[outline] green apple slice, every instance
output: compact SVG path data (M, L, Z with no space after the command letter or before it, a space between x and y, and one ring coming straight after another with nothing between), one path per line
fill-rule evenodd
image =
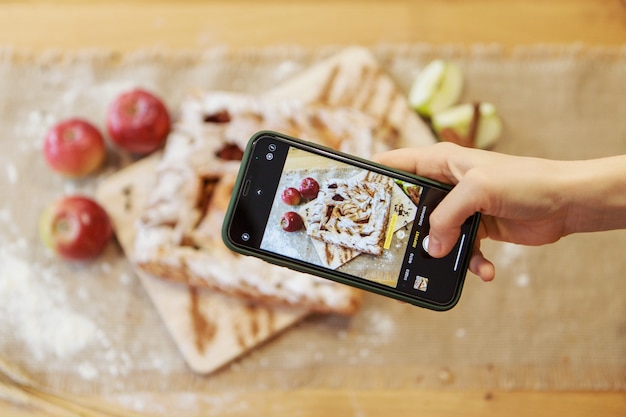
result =
M475 106L472 104L462 104L450 108L437 113L432 116L431 120L433 128L439 137L442 138L442 132L446 129L452 129L459 137L468 138L471 134L472 121L474 117ZM495 106L490 103L484 102L479 104L478 108L479 112L475 136L473 139L473 146L477 148L486 149L491 148L497 141L501 135L502 131L502 122L496 111Z
M428 64L417 76L409 92L409 102L410 106L423 116L428 117L455 104L460 98L463 86L463 76L461 70L457 65L441 60L435 60Z

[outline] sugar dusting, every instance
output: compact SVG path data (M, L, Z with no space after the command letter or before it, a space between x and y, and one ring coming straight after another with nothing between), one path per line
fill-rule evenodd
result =
M373 309L371 310L367 310L362 313L367 323L366 328L376 342L382 344L387 343L394 334L395 330L395 322L390 313L380 309Z
M13 331L16 336L24 341L27 347L37 360L42 360L51 355L61 358L70 356L92 344L96 338L97 328L94 322L68 307L66 290L59 282L59 278L53 269L30 263L11 252L11 247L4 245L0 250L0 315L4 317L10 317L13 324Z
M506 267L510 266L522 258L524 254L525 250L524 246L519 245L510 243L502 243L497 257L497 261L499 266Z
M134 276L126 272L118 273L121 263L106 262L80 265L69 265L57 259L47 249L33 262L32 250L39 250L41 244L29 242L26 238L8 239L0 235L0 352L14 352L14 357L9 357L26 368L39 369L43 367L49 371L67 372L71 369L80 380L97 382L108 381L107 389L124 390L125 377L137 371L157 371L163 375L182 368L182 360L179 356L165 355L158 340L149 340L141 336L145 331L137 328L137 341L127 341L128 328L122 322L126 316L117 314L111 308L114 299L122 300L131 296L128 286L136 282ZM121 291L103 292L99 276L105 281L118 284ZM11 212L3 209L0 213L0 228L12 220ZM116 324L111 326L111 319Z
M16 167L14 163L10 162L6 165L6 168L7 176L9 183L14 184L16 183L18 176Z
M0 312L0 350L5 351L10 344L22 346L23 352L28 352L29 362L41 362L53 359L64 359L72 357L106 338L93 319L77 309L69 301L72 296L58 267L49 251L43 251L36 232L38 223L29 218L38 211L28 211L19 197L5 198L0 209ZM34 155L39 155L43 135L56 118L43 111L34 110L27 113L25 123L16 123L15 132L33 140L19 140L17 149L28 160ZM32 181L26 176L20 175L20 159L8 160L4 162L6 173L4 189L12 196L26 185L26 181ZM83 299L87 296L79 288L76 295ZM92 377L95 372L84 370L85 376ZM40 255L34 260L34 251Z
M138 340L128 340L129 325L128 318L136 314L127 309L110 308L114 306L133 306L140 295L132 291L137 282L124 258L114 253L93 262L75 263L60 260L40 243L38 232L38 216L49 202L64 194L77 193L91 195L102 176L95 176L83 181L70 181L54 175L33 176L33 171L44 168L41 152L43 135L58 118L44 110L31 110L17 117L11 135L22 138L12 148L12 153L0 152L0 163L5 167L0 174L0 189L5 197L0 203L0 356L29 371L44 372L50 375L72 373L77 379L103 386L112 391L125 389L127 376L138 370L166 374L183 368L184 364L179 356L163 354L171 351L158 340L144 336L154 333L142 328L135 329ZM156 318L148 313L142 313L142 322L157 323Z
M528 287L530 283L530 276L526 273L521 273L516 277L515 281L516 285L521 288Z
M520 288L525 288L530 286L531 282L531 278L527 271L526 259L525 257L527 250L525 246L509 243L502 243L495 259L497 267L508 268L514 271L515 275L513 281L516 286Z
M144 392L139 393L125 394L118 394L107 399L116 403L125 408L136 412L145 413L151 415L172 415L178 413L186 415L193 411L203 410L204 413L208 412L212 415L253 415L257 414L250 403L245 400L246 397L236 392L213 394L202 393L184 392L173 394L168 394L169 401L167 407L160 403L158 398L155 394Z

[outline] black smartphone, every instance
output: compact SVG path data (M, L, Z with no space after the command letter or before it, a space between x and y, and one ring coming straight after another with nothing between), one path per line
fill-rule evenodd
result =
M225 243L232 251L261 258L269 262L322 277L433 310L448 310L456 304L461 293L480 218L479 212L468 218L461 228L460 238L451 252L443 258L433 258L427 253L429 234L429 215L452 188L448 185L383 166L312 143L276 132L261 131L251 138L246 149L221 233Z

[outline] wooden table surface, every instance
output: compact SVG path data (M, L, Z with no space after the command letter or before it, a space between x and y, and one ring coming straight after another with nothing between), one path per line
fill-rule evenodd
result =
M504 2L493 0L418 0L414 1L386 0L271 0L254 2L250 0L178 1L173 0L87 1L0 1L0 46L11 46L39 53L48 49L73 50L85 48L105 48L122 52L151 47L199 49L222 44L235 48L260 47L289 44L310 47L334 45L424 42L439 44L455 44L496 43L509 50L517 46L541 43L580 43L591 46L626 45L626 3L622 0L511 0ZM403 391L353 391L316 389L266 393L252 393L245 398L258 415L268 416L287 415L317 416L322 415L369 415L488 416L622 416L626 415L626 392L533 392L433 390ZM14 406L0 399L0 416L52 415L51 411L39 412ZM182 415L212 415L211 403L207 401ZM159 403L178 402L180 393L159 395ZM235 409L218 415L241 416L250 414Z
M151 46L182 48L200 48L218 44L239 47L255 47L282 44L313 46L333 44L356 44L371 45L383 42L417 42L470 44L496 42L511 48L519 44L580 42L597 45L618 45L626 42L626 5L623 0L509 0L505 2L494 0L447 0L443 1L421 0L274 0L256 1L248 0L178 1L172 0L88 1L5 1L0 2L0 44L44 50L51 47L70 49L89 47L103 47L126 51Z

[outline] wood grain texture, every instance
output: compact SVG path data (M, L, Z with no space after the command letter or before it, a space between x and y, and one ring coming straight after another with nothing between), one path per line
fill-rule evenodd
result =
M206 416L239 417L249 416L262 417L287 416L311 417L320 416L399 416L421 415L432 417L456 416L471 417L500 417L504 416L531 417L552 417L557 416L580 417L596 416L609 417L623 417L626 406L626 393L591 393L561 392L555 393L491 391L410 391L406 390L390 391L298 390L273 392L251 392L235 396L224 393L206 393L193 395L188 393L165 393L140 395L131 403L127 397L114 397L104 400L90 396L81 400L96 407L103 404L118 407L123 404L137 412L143 412L146 416L179 415L187 417ZM30 417L49 416L50 414L36 409L13 406L0 400L0 411L13 417Z
M440 1L379 0L297 1L273 0L257 1L235 0L192 1L178 2L171 0L152 1L136 0L127 2L98 0L86 2L64 0L59 2L41 1L0 2L0 44L43 50L50 48L75 49L90 47L107 48L124 51L147 47L188 48L195 49L218 45L237 47L260 47L281 44L316 46L332 44L355 44L370 45L392 42L410 42L451 43L469 45L477 43L497 43L509 48L522 44L579 42L596 45L618 45L626 42L626 7L621 0L559 0L543 1L513 0L502 2L496 0Z

